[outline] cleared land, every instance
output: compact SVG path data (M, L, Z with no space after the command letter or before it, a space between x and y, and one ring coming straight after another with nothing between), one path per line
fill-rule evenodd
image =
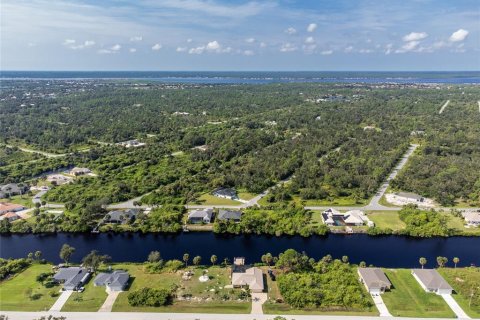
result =
M52 288L47 288L40 283L36 281L36 277L42 273L48 273L52 271L50 264L34 264L22 272L16 275L11 278L0 283L0 309L4 311L40 311L49 310L59 296L55 295L59 293L60 287L56 286Z
M411 269L398 269L394 270L388 269L384 271L394 287L382 295L383 300L392 316L401 317L423 317L454 318L455 314L450 309L442 297L432 293L426 293L417 282L411 274Z
M124 264L120 265L115 265L115 269L127 270L130 274L132 278L131 285L128 291L120 293L113 307L112 311L155 312L201 313L250 313L251 302L240 302L236 299L240 291L231 289L226 289L224 286L230 283L229 276L229 269L220 267L211 267L206 269L198 268L189 268L195 273L190 280L182 280L183 270L173 273L164 272L156 274L149 274L144 272L144 265L130 264ZM128 304L128 292L134 291L145 287L158 288L176 288L177 297L190 296L190 300L176 301L172 305L164 307L133 307ZM202 274L203 270L207 270L210 280L204 283L200 282L198 279ZM228 297L227 301L223 301Z
M480 318L480 268L469 267L471 268L441 268L439 271L449 284L454 288L455 292L452 296L466 313L473 318Z
M74 292L69 298L63 307L61 311L97 311L101 307L107 296L107 294L105 291L105 287L95 287L92 278L86 286L84 292Z
M239 205L243 204L241 202L223 198L213 196L213 195L206 193L199 197L198 199L199 200L194 203L190 203L190 205L200 204L201 205Z
M404 229L406 226L404 222L399 218L398 212L394 211L372 211L367 213L369 219L375 223L375 226L384 229L388 228L394 231Z

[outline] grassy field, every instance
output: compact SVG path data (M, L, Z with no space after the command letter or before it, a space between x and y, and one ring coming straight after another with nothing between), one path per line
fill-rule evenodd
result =
M115 265L115 269L121 269L126 270L130 273L132 280L129 290L120 294L117 299L113 307L113 311L152 312L160 312L207 313L211 312L222 313L248 313L251 307L250 302L237 302L236 297L240 290L226 289L224 286L230 283L229 274L229 269L218 267L211 267L207 269L210 280L202 284L198 279L203 273L203 268L188 268L195 273L190 280L182 280L183 270L175 273L171 273L149 274L144 272L144 266L139 264L125 264L123 265ZM178 285L176 292L177 297L187 296L191 295L191 300L176 301L170 306L154 308L155 307L133 307L128 304L128 291L134 291L144 287L159 288L171 288ZM224 303L221 298L226 294L230 299Z
M7 202L12 203L19 204L27 208L31 208L33 207L32 198L27 195L17 195L12 197L8 199L0 199L0 202Z
M39 274L53 271L50 264L34 264L22 272L7 280L0 283L0 310L7 311L41 311L48 310L54 303L58 297L52 297L51 294L59 292L60 287L56 286L52 288L45 288L41 283L36 281L36 278ZM32 299L33 295L38 295L38 299Z
M213 196L213 195L206 193L199 197L197 201L193 203L189 203L189 205L193 205L197 204L204 205L215 205L219 206L224 205L239 205L242 203L241 202L223 198Z
M74 292L69 298L63 307L61 311L74 311L95 312L99 310L106 298L107 294L104 287L95 287L92 279L86 284L84 292Z
M433 293L428 293L424 291L411 274L411 270L407 269L402 269L388 270L384 271L394 287L382 295L383 300L391 314L397 317L423 317L454 318L455 314L450 309L443 298Z
M448 213L444 212L446 213L440 213L447 216L448 220L447 226L458 231L467 235L476 235L480 236L480 228L466 228L465 225L465 220L462 218L451 215L453 214Z
M468 267L470 268L440 268L439 271L448 283L454 288L455 292L452 296L468 315L473 318L480 318L480 268ZM473 292L472 303L469 303L472 292Z
M305 206L354 206L352 207L358 206L362 206L368 204L369 200L363 199L357 202L354 199L345 197L337 198L332 201L326 200L303 200L297 197L294 197L295 201L299 202L304 203Z
M401 221L399 217L398 212L394 211L371 211L366 213L370 220L374 222L376 227L383 228L381 229L389 228L393 230L399 230L405 228L405 222Z
M239 198L243 200L250 200L256 196L258 195L256 194L255 194L247 192L239 192L238 195Z

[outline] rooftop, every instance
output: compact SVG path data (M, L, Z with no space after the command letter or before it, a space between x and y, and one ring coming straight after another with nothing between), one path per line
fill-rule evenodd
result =
M453 290L453 289L435 269L413 269L412 271L424 285L426 288L431 289L446 289Z
M373 289L371 288L376 288L380 289L386 287L390 287L391 283L386 276L383 271L379 268L358 268L358 271L362 278L368 288Z

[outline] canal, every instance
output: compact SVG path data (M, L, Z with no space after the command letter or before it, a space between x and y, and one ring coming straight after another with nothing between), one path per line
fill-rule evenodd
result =
M174 235L156 234L81 234L63 233L48 235L0 235L0 258L15 258L24 257L30 252L40 250L46 260L56 263L60 262L59 251L64 242L76 248L72 261L77 262L91 250L97 250L102 254L109 254L115 262L144 262L149 252L155 250L160 251L163 259L181 259L184 253L189 253L191 258L197 255L203 257L203 262L208 262L213 254L217 255L219 261L237 256L244 256L250 262L259 262L262 255L268 252L276 255L290 248L300 251L304 251L311 257L318 259L329 253L335 258L340 258L345 254L353 264L361 261L378 266L397 268L402 267L418 267L418 259L423 256L427 258L429 267L435 267L437 255L449 258L449 266L454 256L460 258L459 266L480 265L480 237L459 237L422 239L399 236L372 237L364 234L346 235L331 234L325 237L277 237L253 235L219 235L209 232L191 232Z

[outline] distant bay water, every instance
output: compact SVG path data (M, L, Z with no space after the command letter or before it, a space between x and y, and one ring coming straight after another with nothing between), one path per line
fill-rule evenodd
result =
M120 79L152 81L162 83L205 84L259 84L282 83L403 83L450 84L480 84L480 71L424 72L339 72L328 71L274 72L255 71L249 72L234 72L162 71L0 71L0 79L20 80L61 79Z

